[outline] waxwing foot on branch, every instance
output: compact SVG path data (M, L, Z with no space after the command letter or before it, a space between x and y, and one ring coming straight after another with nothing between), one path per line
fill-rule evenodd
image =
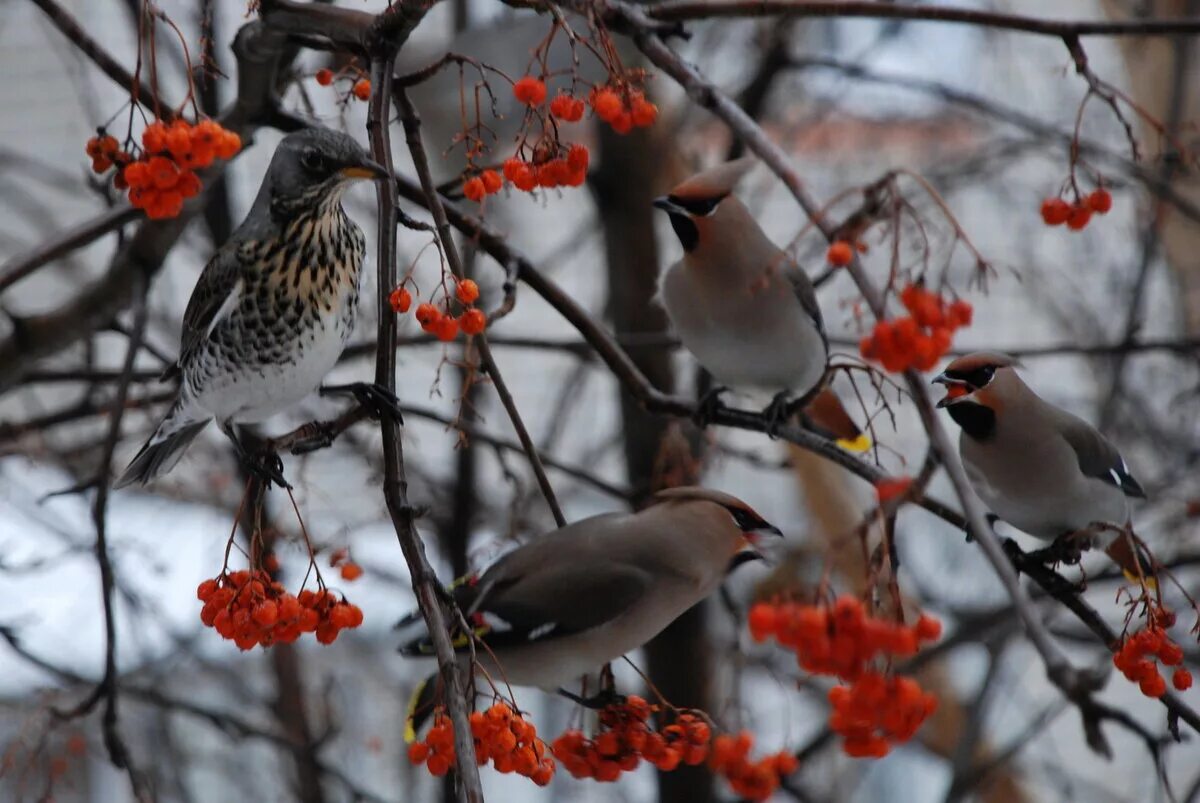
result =
M389 390L375 383L357 382L340 385L323 385L319 390L320 396L343 395L351 395L376 421L386 416L403 426L403 420L398 397Z
M787 423L792 414L792 405L789 401L789 392L784 391L775 395L770 403L762 412L763 417L767 420L766 434L772 439L776 439L779 428Z
M693 423L700 429L706 429L719 412L727 409L719 399L720 395L729 389L724 386L715 385L704 393L697 403L696 409L692 416Z

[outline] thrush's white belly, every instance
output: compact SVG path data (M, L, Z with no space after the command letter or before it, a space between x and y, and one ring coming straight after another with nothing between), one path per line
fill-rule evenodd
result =
M639 601L633 611L601 626L575 635L520 647L507 648L498 655L499 667L484 650L477 651L477 656L493 679L503 678L512 685L536 687L548 690L562 688L577 692L581 677L594 673L603 665L638 649L657 635L678 617L710 594L720 582L722 575L718 574L699 583L676 579L663 580L652 592L653 599Z
M1066 533L1081 530L1095 522L1106 522L1122 526L1129 517L1128 499L1119 488L1079 473L1078 464L1055 466L1016 459L1017 465L1007 465L1007 471L992 470L990 460L973 457L969 439L964 436L963 447L964 466L977 494L992 512L1011 525L1040 539L1052 540ZM1116 533L1101 533L1098 540L1104 544L1116 537Z
M698 292L686 266L677 263L664 273L661 289L662 302L683 344L720 384L736 388L759 388L773 392L789 389L800 395L815 386L824 374L826 355L825 343L815 325L803 310L785 279L775 275L769 285L758 289L742 288L718 298L707 292Z
M284 356L277 362L233 370L215 375L206 383L195 403L221 421L252 423L263 421L295 404L314 391L337 363L352 328L336 308L320 317L320 326L307 330L286 348Z

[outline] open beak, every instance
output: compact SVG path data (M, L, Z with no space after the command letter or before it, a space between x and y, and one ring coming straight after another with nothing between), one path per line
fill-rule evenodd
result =
M973 391L970 385L962 380L950 377L943 373L930 380L934 384L941 384L946 387L947 395L936 403L936 407L940 409L949 406L970 395Z
M339 171L341 176L348 179L381 179L390 178L390 173L381 165L369 159L365 159L358 164L345 167Z
M672 202L668 196L660 196L652 202L654 207L675 215L688 216L689 214L686 210Z

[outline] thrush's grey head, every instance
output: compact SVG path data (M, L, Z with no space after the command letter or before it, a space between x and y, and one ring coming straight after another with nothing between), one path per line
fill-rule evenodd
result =
M292 215L337 200L350 183L357 180L387 178L388 174L385 168L373 161L365 150L350 136L330 129L313 127L291 133L281 140L273 156L261 191L270 199L270 211L276 215Z

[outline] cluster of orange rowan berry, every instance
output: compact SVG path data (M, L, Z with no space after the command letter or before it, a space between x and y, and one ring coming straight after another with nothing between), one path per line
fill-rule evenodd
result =
M796 651L799 666L810 673L837 677L851 685L834 687L829 696L834 708L829 727L846 737L843 748L851 756L876 756L886 754L889 741L907 741L936 707L936 698L922 692L916 682L908 678L887 677L870 666L877 657L900 658L915 656L921 644L941 637L941 622L924 614L912 626L869 616L859 598L843 594L830 606L764 602L756 603L749 612L748 623L752 637L760 643L773 635L780 645Z
M199 193L202 183L194 171L207 167L217 158L229 160L241 149L241 137L212 120L202 120L194 125L179 118L169 125L161 121L150 123L142 132L142 154L138 158L120 148L115 138L102 132L88 140L85 150L92 159L92 169L99 174L117 166L112 185L118 189L127 190L130 203L153 219L172 218L180 213L184 200Z
M866 670L868 663L879 656L911 657L916 654L921 643L936 640L941 635L941 624L935 619L923 614L913 626L869 616L859 598L843 594L829 607L822 605L804 605L792 602L758 602L749 611L748 622L752 638L760 643L772 635L783 646L796 651L800 668L815 674L823 674L853 680Z
M516 773L529 778L540 787L549 784L556 770L555 761L547 754L545 744L538 738L535 726L504 702L497 702L485 711L471 712L470 723L477 763L481 766L490 762L499 773ZM453 723L440 707L434 717L434 722L425 740L412 743L408 749L409 760L416 765L424 764L430 773L436 777L445 776L456 760Z
M553 157L543 154L537 157L531 162L514 157L505 161L502 168L504 178L519 190L529 192L539 187L552 188L564 186L577 187L585 183L590 159L590 154L586 147L580 144L572 144L566 150L564 155Z
M911 315L877 322L871 334L860 341L860 352L864 359L877 360L889 371L897 372L906 370L911 367L923 371L931 370L942 356L949 351L955 330L971 323L973 316L972 304L962 299L948 303L941 295L928 290L919 284L909 284L900 291L900 300Z
M351 89L350 94L359 100L366 101L369 99L371 92L371 84L370 80L364 77L358 77L354 82ZM317 71L314 77L317 83L322 86L331 86L334 82L336 77L333 71L327 68L322 68Z
M749 732L743 731L736 736L726 734L718 735L712 742L708 765L711 771L726 778L734 792L747 800L762 801L768 799L777 789L782 779L797 771L799 763L795 755L784 751L765 756L756 761L751 761L748 756L753 746L753 737Z
M1183 655L1183 649L1169 637L1163 627L1153 622L1146 628L1126 638L1115 652L1113 658L1114 665L1131 681L1139 684L1140 691L1148 697L1157 698L1163 696L1167 691L1166 681L1159 672L1155 659L1165 667L1177 667L1172 674L1172 684L1178 691L1184 691L1192 685L1193 679L1190 671L1181 666Z
M1087 226L1093 214L1106 214L1112 207L1112 196L1108 190L1102 187L1081 198L1072 204L1060 197L1052 197L1044 199L1041 204L1040 211L1044 223L1049 226L1056 226L1064 224L1071 230L1081 230Z
M487 326L487 316L483 311L473 306L480 294L477 283L468 278L457 282L455 288L455 299L466 308L456 317L448 311L449 298L445 309L427 301L416 306L415 317L423 331L445 342L453 341L460 331L468 336L479 335ZM402 284L393 289L389 296L389 305L398 314L407 313L413 303L412 293Z
M658 114L657 106L646 99L641 91L622 84L618 83L594 88L589 95L588 102L597 117L608 124L615 133L623 135L628 133L635 127L648 127L656 121Z
M314 633L319 643L328 644L334 641L341 630L356 628L362 624L363 616L361 609L327 590L303 590L297 595L290 594L264 571L238 570L201 582L197 590L197 598L204 603L200 616L204 625L215 629L223 638L234 641L240 650L248 650L257 645L267 647L277 643L292 643L304 633Z
M673 722L659 731L655 731L649 717L663 707L649 704L644 698L631 694L624 702L607 706L599 712L599 730L591 739L578 729L568 730L555 739L551 746L552 753L575 778L591 778L601 782L615 782L623 772L633 771L644 760L664 772L676 770L681 764L693 766L703 763L708 755L712 728L696 714L691 712L678 712Z
M889 752L892 743L902 743L910 740L922 724L937 709L937 698L932 694L924 691L913 678L902 676L888 676L873 670L863 671L849 686L839 685L831 688L828 695L833 710L829 723L831 729L843 737L843 751L853 757L881 758Z

